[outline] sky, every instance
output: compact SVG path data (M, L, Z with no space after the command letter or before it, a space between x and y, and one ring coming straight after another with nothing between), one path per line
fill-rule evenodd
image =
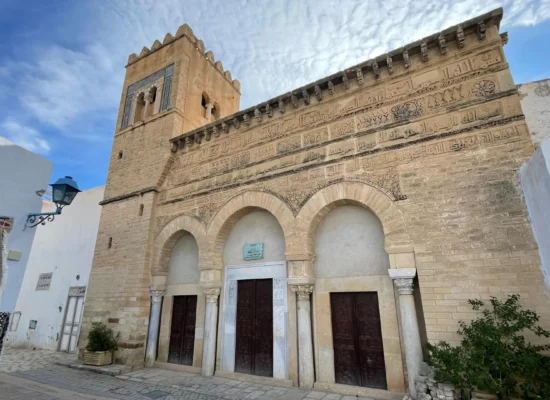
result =
M150 46L158 38L161 42L167 32L174 34L180 25L187 22L196 34L241 84L241 110L376 56L498 7L504 6L504 18L500 32L509 31L509 42L504 49L516 83L550 78L550 0L305 0L0 0L0 135L55 162L52 180L71 174L83 189L105 184L115 124L128 55Z

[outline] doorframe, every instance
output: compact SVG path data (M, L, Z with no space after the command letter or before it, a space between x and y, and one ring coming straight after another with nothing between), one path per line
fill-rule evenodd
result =
M86 285L82 286L70 286L66 299L60 333L59 334L59 340L57 346L57 352L63 351L61 349L63 334L65 326L69 303L71 297L83 297L80 319L78 330L76 336L75 353L78 352L78 342L80 335L80 331L82 324L82 317L85 304L87 290L87 286ZM69 340L67 353L72 354L70 350L71 339L72 333L72 328L69 339ZM74 323L74 317L76 316L76 312L78 303L78 298L76 301L74 314L73 315L73 325Z
M276 262L256 263L237 265L229 265L225 267L224 282L221 339L221 371L234 373L235 369L236 323L237 299L237 281L251 279L273 279L273 378L280 379L288 379L289 374L288 359L288 313L287 278L287 267L285 261Z

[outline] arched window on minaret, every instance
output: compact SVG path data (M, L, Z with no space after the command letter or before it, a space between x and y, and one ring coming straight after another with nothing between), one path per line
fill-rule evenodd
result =
M134 116L134 122L137 122L143 120L144 116L144 111L146 104L145 98L145 94L143 92L141 93L140 93L137 99L135 111Z
M213 105L208 94L207 94L203 92L202 97L201 106L202 104L202 116L208 120L209 122L211 119Z
M156 109L157 89L156 87L152 87L149 91L147 97L147 104L148 102L146 109L146 118L149 117L154 114Z

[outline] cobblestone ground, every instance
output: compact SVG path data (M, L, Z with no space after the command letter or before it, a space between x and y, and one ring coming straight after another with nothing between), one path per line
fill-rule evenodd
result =
M343 396L316 391L308 391L297 388L286 388L212 377L204 377L194 374L152 368L142 369L113 377L53 364L54 361L74 361L74 358L60 357L57 353L49 354L34 354L34 361L38 360L40 367L28 368L31 357L28 353L21 357L16 356L20 352L12 350L2 354L0 365L3 371L8 370L9 373L0 373L0 399L36 400L87 399L183 400L234 400L247 399L270 400L311 400L315 399L330 400L373 400L354 396Z

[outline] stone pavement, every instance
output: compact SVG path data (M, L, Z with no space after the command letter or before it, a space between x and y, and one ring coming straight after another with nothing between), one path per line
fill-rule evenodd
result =
M203 377L196 374L172 371L154 368L147 368L134 371L114 377L103 375L92 372L73 369L52 363L58 361L69 363L74 362L74 357L57 353L35 351L32 355L24 351L18 357L20 350L7 349L0 358L0 366L11 373L0 373L0 399L37 400L78 399L95 399L99 400L114 399L131 400L239 400L243 399L274 400L373 400L354 396L344 396L317 391L308 391L297 388L286 388L214 377Z
M67 364L76 362L76 355L62 352L57 352L42 350L16 349L10 348L3 348L0 358L0 372L8 372L22 371L45 367L56 363L65 363Z

